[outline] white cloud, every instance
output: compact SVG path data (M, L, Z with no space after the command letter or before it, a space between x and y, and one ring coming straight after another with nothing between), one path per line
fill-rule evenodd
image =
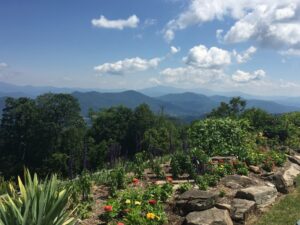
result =
M153 58L148 60L137 57L133 58L128 58L112 63L105 63L101 65L94 67L94 70L101 74L107 74L120 75L137 72L141 71L145 71L152 68L156 68L161 60L160 58Z
M209 50L206 46L202 45L197 45L199 46L195 46L189 50L188 56L183 58L183 59L186 64L191 66L203 68L220 68L230 64L231 62L231 56L230 52L227 51L216 47L211 47Z
M216 82L222 80L222 79L224 75L222 70L212 69L194 68L196 67L190 66L186 66L188 67L167 68L160 72L161 75L163 75L164 80L166 83L177 84L204 84Z
M266 74L264 70L258 70L252 73L246 72L239 70L237 70L232 76L232 80L239 83L248 83L248 82L260 80L264 78Z
M155 25L157 22L157 21L158 20L149 18L145 20L144 23L144 27L147 27Z
M151 77L149 80L149 82L155 85L160 85L161 83L162 82L158 79L154 77Z
M128 17L128 19L109 20L105 16L101 15L99 19L94 19L91 21L92 25L96 27L101 28L117 29L122 30L125 28L135 28L138 26L139 22L139 18L135 15Z
M0 70L5 68L9 66L6 64L7 63L2 62L0 62Z
M164 29L164 37L169 41L174 39L176 31L184 29L190 26L197 25L215 20L222 20L226 17L232 18L235 22L231 28L222 36L222 30L218 30L216 34L218 39L222 39L226 42L231 43L241 42L251 40L255 41L264 46L277 48L286 47L290 48L300 46L300 0L225 0L190 0L190 2L183 12L179 14L176 18L168 22Z
M244 63L250 60L252 56L257 50L254 46L249 47L246 51L245 51L239 54L240 53L237 53L234 49L233 53L234 57L235 57L237 62L240 63Z
M291 48L280 52L280 54L284 55L299 56L300 56L300 49L295 49Z
M175 54L179 52L180 52L180 47L171 46L170 49L171 54Z

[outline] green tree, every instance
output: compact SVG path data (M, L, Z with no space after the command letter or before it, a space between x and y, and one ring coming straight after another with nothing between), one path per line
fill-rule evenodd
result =
M228 102L230 103L221 102L219 107L215 109L213 109L211 113L208 114L208 117L221 118L227 117L236 118L240 116L241 114L245 109L246 105L246 101L241 99L241 97L234 97Z

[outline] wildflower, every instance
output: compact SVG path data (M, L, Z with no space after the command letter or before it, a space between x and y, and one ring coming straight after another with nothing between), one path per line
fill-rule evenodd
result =
M148 201L150 203L148 204L154 205L158 202L157 201L153 199L152 199Z
M111 205L108 205L104 206L104 211L109 212L110 212L114 209L113 208Z
M137 178L133 178L132 182L134 182L132 183L136 185L140 182L139 181Z
M126 204L130 204L131 202L128 198L125 202Z
M124 223L120 222L118 222L117 225L126 225Z
M173 182L173 178L171 176L167 176L169 177L166 177L167 182L172 183Z
M154 220L156 217L157 216L153 213L147 213L146 218L149 220Z
M137 201L135 201L135 205L141 205L141 202Z

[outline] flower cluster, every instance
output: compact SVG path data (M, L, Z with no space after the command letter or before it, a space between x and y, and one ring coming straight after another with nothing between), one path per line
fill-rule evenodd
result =
M149 225L163 225L166 221L166 215L164 211L163 202L171 195L172 191L172 185L169 183L167 183L161 186L155 184L147 185L136 185L141 183L137 178L132 179L133 186L129 185L125 190L119 190L113 198L109 199L104 207L104 212L100 218L106 222L106 224L113 225L142 224ZM170 178L169 182L171 182Z

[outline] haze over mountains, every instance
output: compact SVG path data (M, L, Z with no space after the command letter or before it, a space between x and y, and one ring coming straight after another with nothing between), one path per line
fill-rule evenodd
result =
M23 86L18 86L0 82L0 111L4 106L4 101L6 96L15 97L29 97L33 98L41 94L49 92L58 93L70 93L79 100L83 115L87 115L90 108L97 110L113 106L122 105L133 108L143 103L148 104L154 112L158 112L162 110L169 115L183 118L189 120L202 117L216 107L223 101L228 102L232 96L240 96L247 100L247 107L257 107L265 110L271 113L282 113L300 110L300 97L263 97L253 96L242 93L219 93L208 90L187 90L170 87L159 86L151 88L144 89L137 91L130 90L125 91L121 90L98 90L70 88L43 87ZM200 91L205 94L199 94Z

